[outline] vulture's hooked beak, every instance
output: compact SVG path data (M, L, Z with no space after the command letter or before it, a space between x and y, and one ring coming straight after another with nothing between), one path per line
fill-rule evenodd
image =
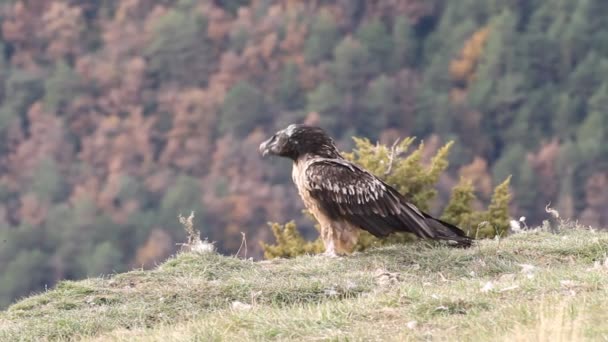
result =
M270 151L271 143L273 138L271 138L261 143L259 147L259 151L262 155L262 157L264 157L268 155Z

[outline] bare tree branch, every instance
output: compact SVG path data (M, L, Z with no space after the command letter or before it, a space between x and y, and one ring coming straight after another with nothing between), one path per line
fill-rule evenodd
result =
M399 154L401 152L396 150L398 150L397 146L401 138L397 138L391 147L389 157L389 161L387 169L383 175L387 176L391 173L394 160L395 156Z

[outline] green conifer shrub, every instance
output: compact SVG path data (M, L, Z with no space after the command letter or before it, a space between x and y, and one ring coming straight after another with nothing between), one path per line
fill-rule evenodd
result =
M317 254L323 252L324 248L322 241L319 238L314 241L306 241L300 234L294 221L291 221L283 225L276 223L269 223L276 240L276 245L269 245L262 242L261 244L264 250L264 256L266 259L270 259L278 257L293 257L305 254Z
M474 188L471 181L465 178L461 178L458 184L453 188L450 199L441 217L441 219L447 222L450 222L460 227L470 235L473 217L472 203L475 199Z

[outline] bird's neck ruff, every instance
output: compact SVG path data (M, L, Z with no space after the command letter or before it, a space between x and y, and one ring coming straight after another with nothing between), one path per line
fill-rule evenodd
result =
M315 156L320 157L334 159L343 159L342 155L339 152L333 143L328 143L330 144L323 144L319 145L317 150L314 153Z
M316 157L335 159L341 159L343 158L339 152L332 138L330 137L322 130L313 128L314 129L303 130L300 135L294 135L297 139L294 144L296 152L296 160L305 155L310 155Z
M345 160L338 150L332 145L323 145L313 152L311 152L300 154L296 159L295 157L293 161L298 164L308 161L312 159L330 159Z

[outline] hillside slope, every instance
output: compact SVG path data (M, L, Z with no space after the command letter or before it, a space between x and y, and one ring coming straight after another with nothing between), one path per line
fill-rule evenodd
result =
M222 256L215 253L182 253L151 271L136 271L75 282L63 281L54 289L22 300L0 314L0 340L69 340L73 339L174 341L199 339L206 340L264 340L349 338L355 340L392 340L457 338L470 340L576 338L608 339L608 312L604 309L608 304L608 233L574 229L555 235L543 232L522 233L502 240L481 241L478 246L465 250L419 243L381 248L343 258L308 257L258 262Z

